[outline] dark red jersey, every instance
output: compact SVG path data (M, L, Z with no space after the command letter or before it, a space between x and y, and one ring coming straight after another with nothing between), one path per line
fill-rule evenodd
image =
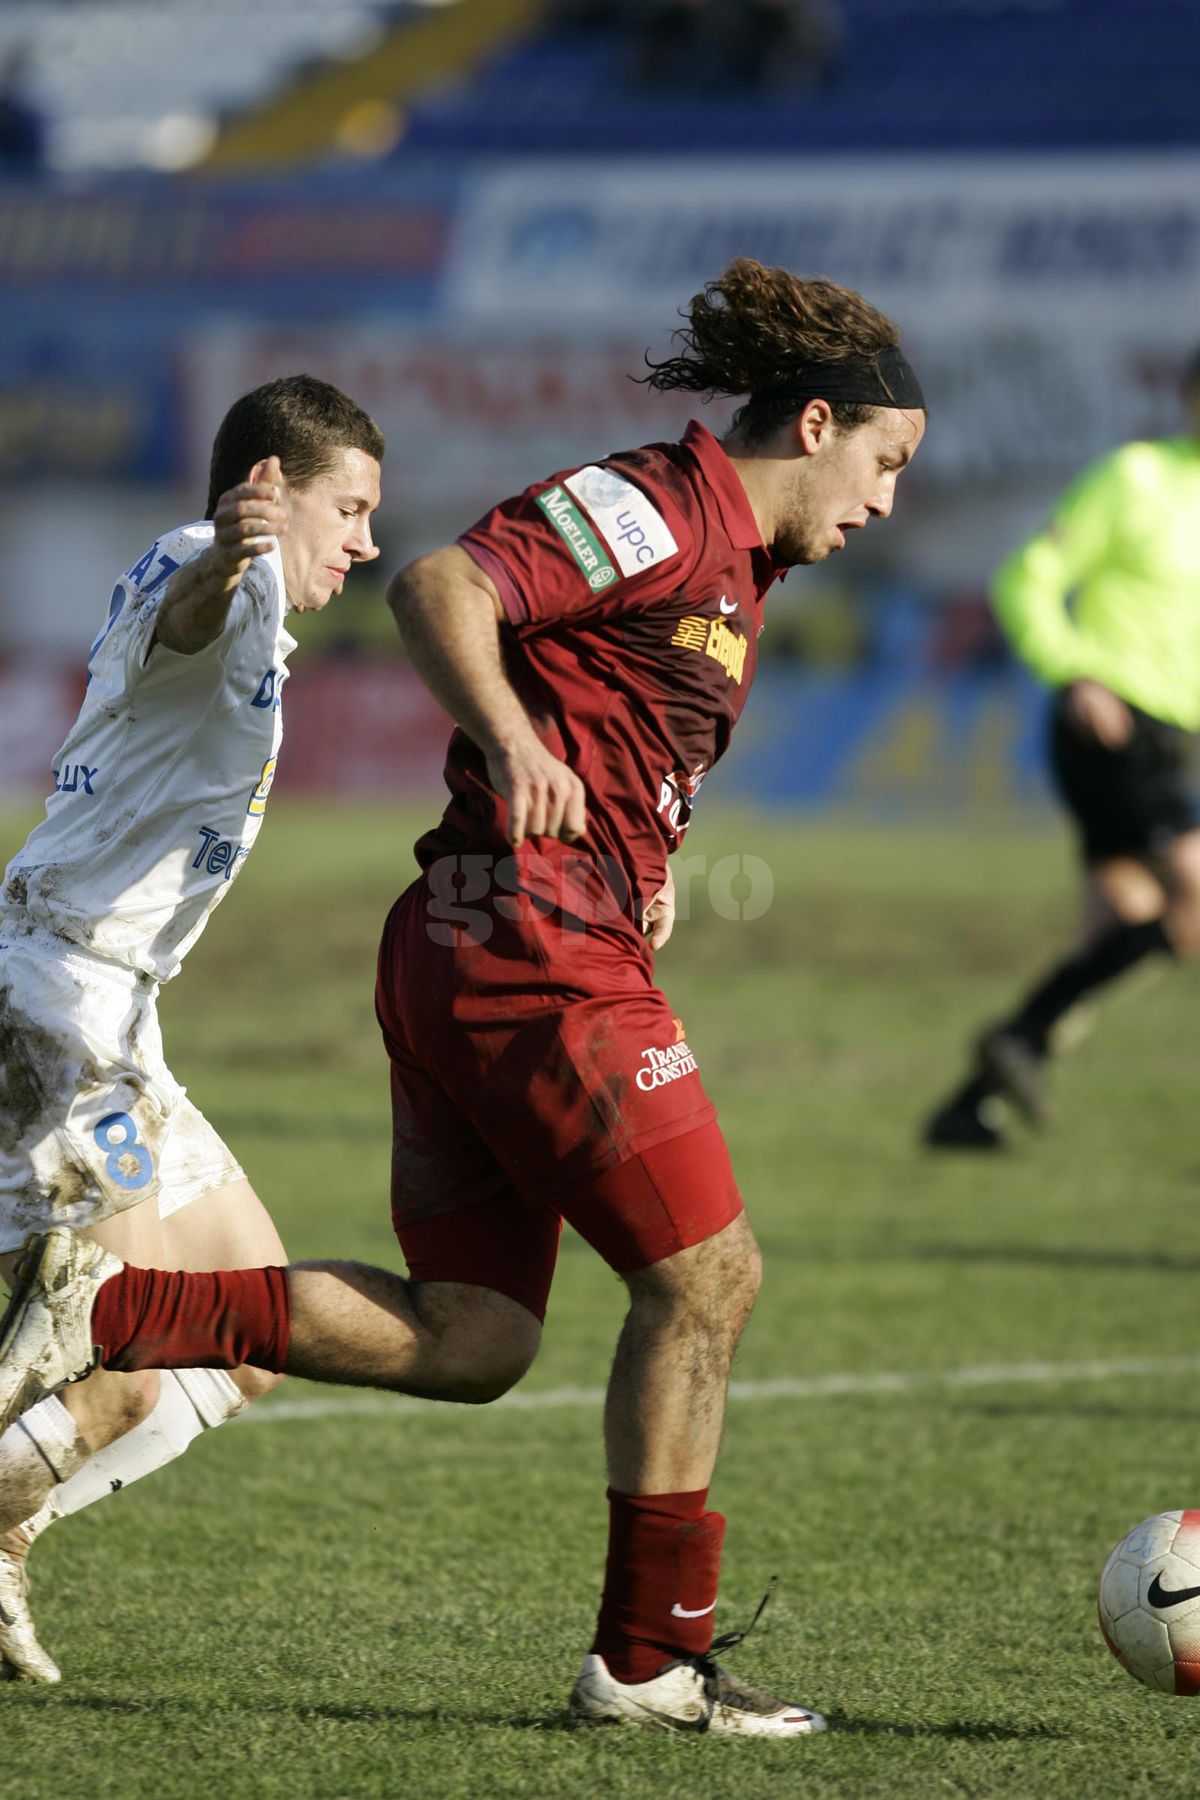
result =
M507 675L546 746L578 775L586 787L588 824L584 847L537 844L550 860L585 852L634 923L665 878L665 859L686 831L699 785L726 748L754 676L765 594L783 570L764 546L747 497L722 447L707 429L693 421L681 442L646 446L554 477L497 506L458 540L495 583L509 619L501 631ZM506 809L488 784L485 758L461 729L451 739L445 773L452 797L441 824L416 846L421 866L469 851L505 856Z

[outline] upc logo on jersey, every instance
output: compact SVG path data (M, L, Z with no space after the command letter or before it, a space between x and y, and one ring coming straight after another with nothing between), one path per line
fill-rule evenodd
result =
M627 576L641 572L677 553L678 547L664 518L641 490L610 469L591 464L573 474L564 483L609 547L621 573Z
M588 526L581 511L561 486L554 486L538 497L537 503L563 539L574 559L587 578L591 589L600 591L617 579L617 571L608 559L601 545Z
M679 621L671 641L672 645L703 653L720 663L729 678L740 684L743 677L748 645L748 641L742 634L731 629L722 617L686 616Z
M649 1047L641 1053L645 1066L636 1072L636 1085L643 1091L649 1091L697 1072L698 1067L696 1059L689 1049L686 1040L681 1038L667 1049Z

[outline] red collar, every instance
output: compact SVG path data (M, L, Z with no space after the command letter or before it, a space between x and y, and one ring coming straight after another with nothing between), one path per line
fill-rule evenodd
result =
M695 458L701 474L714 496L723 525L732 545L740 550L761 550L765 548L759 528L744 489L726 453L717 439L703 424L693 419L687 426L681 442Z

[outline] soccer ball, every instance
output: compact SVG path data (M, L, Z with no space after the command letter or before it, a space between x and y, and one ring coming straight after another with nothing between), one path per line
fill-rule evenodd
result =
M1170 1694L1193 1695L1200 1692L1200 1509L1163 1512L1137 1525L1111 1552L1100 1579L1098 1598L1099 1624L1109 1648L1129 1674L1149 1686Z

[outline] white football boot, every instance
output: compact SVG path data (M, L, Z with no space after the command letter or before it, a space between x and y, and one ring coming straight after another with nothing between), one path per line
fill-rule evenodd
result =
M826 1719L808 1707L779 1701L739 1681L709 1655L673 1660L651 1680L636 1684L621 1683L611 1675L603 1658L592 1652L585 1657L570 1700L569 1711L573 1721L582 1724L628 1724L653 1729L720 1735L733 1734L780 1738L809 1735L826 1730Z
M92 1311L98 1287L125 1267L122 1261L90 1240L59 1226L29 1241L14 1274L9 1305L0 1323L0 1434L27 1410L65 1385L89 1374L97 1361L91 1328Z
M44 1523L49 1523L49 1508L45 1507L32 1520L0 1536L0 1678L51 1684L61 1682L60 1670L38 1641L28 1602L29 1579L26 1568L28 1552Z

